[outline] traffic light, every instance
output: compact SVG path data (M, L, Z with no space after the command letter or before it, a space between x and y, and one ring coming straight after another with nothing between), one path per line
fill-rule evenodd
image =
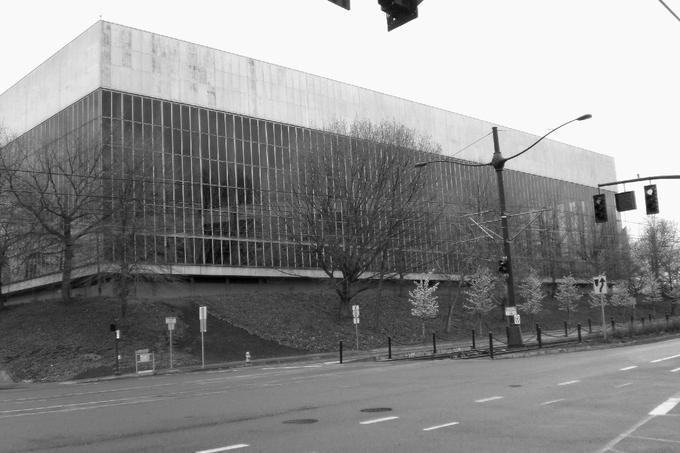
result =
M602 223L607 222L608 218L607 214L606 201L605 194L597 194L593 196L595 219L596 223Z
M335 4L344 8L348 10L350 10L350 0L328 0Z
M644 186L645 197L646 213L647 215L654 214L658 214L659 210L657 194L657 189L655 184L652 184Z
M381 7L382 11L386 13L387 20L388 32L418 17L418 4L423 0L377 0Z
M508 260L506 256L504 256L499 260L499 264L498 271L503 274L509 274L508 264Z
M111 332L115 332L117 330L116 325L116 324L111 323L110 326L110 330Z
M631 210L635 210L636 206L635 191L627 191L626 192L616 193L615 196L616 208L618 212L621 212Z

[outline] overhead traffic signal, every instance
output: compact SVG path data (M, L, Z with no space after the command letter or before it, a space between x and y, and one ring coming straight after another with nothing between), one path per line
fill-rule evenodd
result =
M595 219L596 223L602 223L607 222L608 219L605 194L597 194L593 196Z
M615 196L616 208L618 212L621 212L631 210L635 210L636 206L635 191L627 191L626 192L616 193Z
M647 215L659 213L659 209L657 193L657 189L655 184L652 184L644 186L645 199L646 211Z
M381 7L382 11L386 13L387 20L388 32L418 17L418 4L423 0L377 0Z

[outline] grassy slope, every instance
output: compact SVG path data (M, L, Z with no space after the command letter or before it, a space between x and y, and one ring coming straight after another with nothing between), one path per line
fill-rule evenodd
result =
M130 304L128 318L117 322L123 333L120 343L121 371L134 371L134 350L148 348L156 353L158 367L167 367L169 363L167 328L164 321L166 316L177 316L177 325L174 334L174 366L201 364L201 351L196 306L206 304L210 315L206 337L206 361L210 363L242 359L246 350L255 358L298 354L303 352L336 351L341 339L349 348L354 345L355 331L351 320L337 321L337 297L329 289L301 290L282 289L278 292L255 286L251 288L238 288L221 297L176 300L171 303L144 301ZM114 336L108 326L118 317L119 307L114 299L95 298L78 300L66 306L58 302L42 302L8 307L0 313L0 364L16 380L61 380L92 375L111 374L115 363ZM360 341L362 350L385 345L388 334L395 344L421 342L421 322L410 315L408 286L387 289L381 300L380 318L376 317L378 299L374 290L361 293L355 301L361 305ZM453 322L454 328L450 334L443 334L443 322L449 305L455 294L447 287L439 291L441 317L426 322L428 335L437 331L441 337L468 339L472 323L468 317L460 313L460 298ZM522 319L527 331L531 322L538 321L546 328L561 329L565 314L554 309L555 301L546 301L544 313L536 320ZM580 321L586 327L588 316L599 326L599 311L583 306L573 324ZM501 333L502 324L500 310L493 317L495 326ZM630 315L610 310L607 315L615 315L620 323ZM646 312L638 311L637 316L646 316Z

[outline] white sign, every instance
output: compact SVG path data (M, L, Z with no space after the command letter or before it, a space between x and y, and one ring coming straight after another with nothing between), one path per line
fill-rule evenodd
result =
M607 293L607 285L606 276L602 275L597 276L593 277L593 292L598 295L605 294Z
M360 318L357 317L353 318L353 324L359 324L360 322L359 323L359 319Z
M515 325L519 325L521 320L521 316L518 314L514 314L514 323Z
M176 317L167 317L166 316L165 321L170 331L174 330L176 322Z
M354 319L359 317L359 305L352 305L352 311Z
M505 315L508 316L513 316L517 314L517 310L516 306L511 306L513 307L505 307Z
M199 319L205 320L206 318L207 320L207 307L205 306L200 306L199 309Z

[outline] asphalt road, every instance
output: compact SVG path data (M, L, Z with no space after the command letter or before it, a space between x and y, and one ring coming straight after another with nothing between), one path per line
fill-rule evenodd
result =
M680 452L680 339L651 344L511 359L440 360L342 364L322 363L272 367L259 367L81 383L32 385L0 391L0 452L191 452L216 453L224 451L253 452L590 452L595 453Z

